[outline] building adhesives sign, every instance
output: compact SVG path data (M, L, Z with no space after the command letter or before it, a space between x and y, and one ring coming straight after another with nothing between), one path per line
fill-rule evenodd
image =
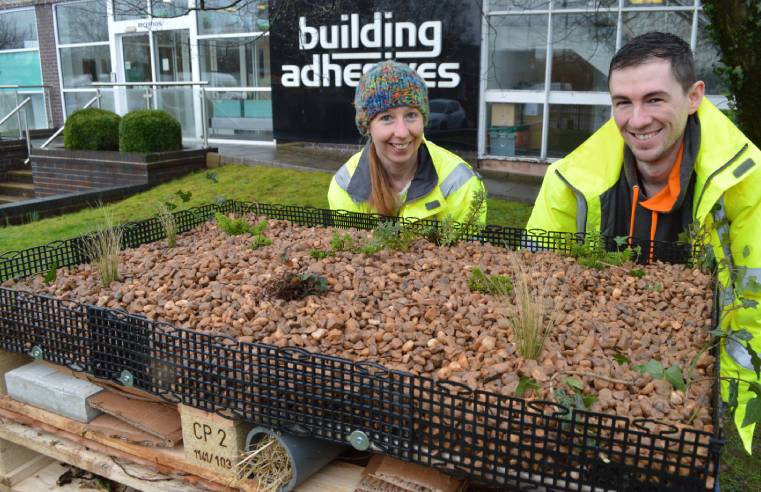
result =
M390 59L410 64L428 84L431 114L426 134L432 141L453 148L475 148L479 89L479 70L481 27L481 2L454 0L354 0L350 1L270 0L270 54L271 58L274 137L279 140L294 140L345 143L360 143L361 139L355 127L353 100L356 87L363 73L379 62Z

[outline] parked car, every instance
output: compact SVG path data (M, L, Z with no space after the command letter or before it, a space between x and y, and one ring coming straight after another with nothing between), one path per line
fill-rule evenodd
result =
M467 127L467 119L465 111L461 105L457 100L447 99L432 99L429 103L430 110L428 126L431 129L438 129L442 130L449 129L459 129Z

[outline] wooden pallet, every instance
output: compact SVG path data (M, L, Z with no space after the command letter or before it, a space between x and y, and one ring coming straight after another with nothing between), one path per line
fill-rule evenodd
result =
M181 445L171 449L146 447L111 438L89 430L87 425L16 401L4 395L0 400L0 438L52 458L75 466L137 489L151 492L158 491L188 492L202 490L221 491L232 490L229 479L221 477L204 467L191 464L186 460ZM300 492L351 492L360 480L363 467L338 461L327 467L296 489ZM255 482L250 482L244 489L256 490Z

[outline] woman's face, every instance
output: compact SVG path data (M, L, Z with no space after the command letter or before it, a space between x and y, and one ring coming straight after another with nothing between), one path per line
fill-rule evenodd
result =
M369 126L369 132L377 153L382 165L390 172L404 171L417 164L417 152L422 141L424 125L423 117L418 109L404 106L390 109L375 116Z

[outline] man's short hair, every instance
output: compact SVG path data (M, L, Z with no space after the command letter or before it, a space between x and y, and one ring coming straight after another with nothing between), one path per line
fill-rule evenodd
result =
M608 81L613 71L641 65L650 61L654 58L664 59L670 61L672 74L686 93L696 80L694 57L689 45L683 40L674 34L658 32L650 32L634 38L624 45L615 55L611 61L608 76Z

